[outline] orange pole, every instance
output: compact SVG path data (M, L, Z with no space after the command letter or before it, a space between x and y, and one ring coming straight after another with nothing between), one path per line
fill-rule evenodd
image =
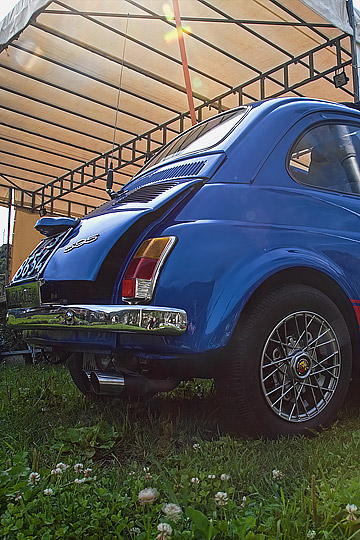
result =
M178 0L173 0L173 5L176 25L180 52L183 70L186 90L191 120L193 125L197 124L196 118L193 98L190 78L186 52L181 20L179 7Z

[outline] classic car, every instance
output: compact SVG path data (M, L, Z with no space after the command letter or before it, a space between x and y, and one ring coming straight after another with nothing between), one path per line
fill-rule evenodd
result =
M186 130L161 149L118 193L109 189L112 199L80 219L43 216L35 226L45 237L15 274L7 290L8 325L23 332L24 339L32 346L51 348L66 358L74 382L85 395L145 396L174 389L180 381L195 378L213 378L227 427L239 434L272 436L310 433L334 421L351 381L359 376L360 278L360 114L355 107L308 98L280 98L242 106L214 116Z

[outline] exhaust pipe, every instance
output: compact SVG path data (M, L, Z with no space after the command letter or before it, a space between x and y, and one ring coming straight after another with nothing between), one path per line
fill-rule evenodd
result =
M118 374L102 372L91 372L89 379L92 387L95 393L98 394L117 395L122 394L124 389L125 381L123 374Z
M102 372L92 371L89 375L89 383L96 394L118 395L123 394L127 396L140 396L150 393L165 392L174 389L179 383L181 379L175 378L170 378L163 380L148 379L142 375L137 373L126 373ZM87 372L83 372L87 378Z

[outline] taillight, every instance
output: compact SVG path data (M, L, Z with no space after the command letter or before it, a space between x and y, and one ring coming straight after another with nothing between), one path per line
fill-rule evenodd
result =
M177 237L160 237L146 240L143 242L134 255L127 268L122 283L122 297L124 301L148 301L152 298L158 276L167 256L175 243Z

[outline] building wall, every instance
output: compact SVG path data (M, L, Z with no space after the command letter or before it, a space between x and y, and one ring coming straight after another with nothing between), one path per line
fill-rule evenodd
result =
M12 278L16 271L22 263L28 256L44 236L34 229L34 226L40 215L21 209L16 209L15 215L12 244L12 255L10 269L10 276Z

